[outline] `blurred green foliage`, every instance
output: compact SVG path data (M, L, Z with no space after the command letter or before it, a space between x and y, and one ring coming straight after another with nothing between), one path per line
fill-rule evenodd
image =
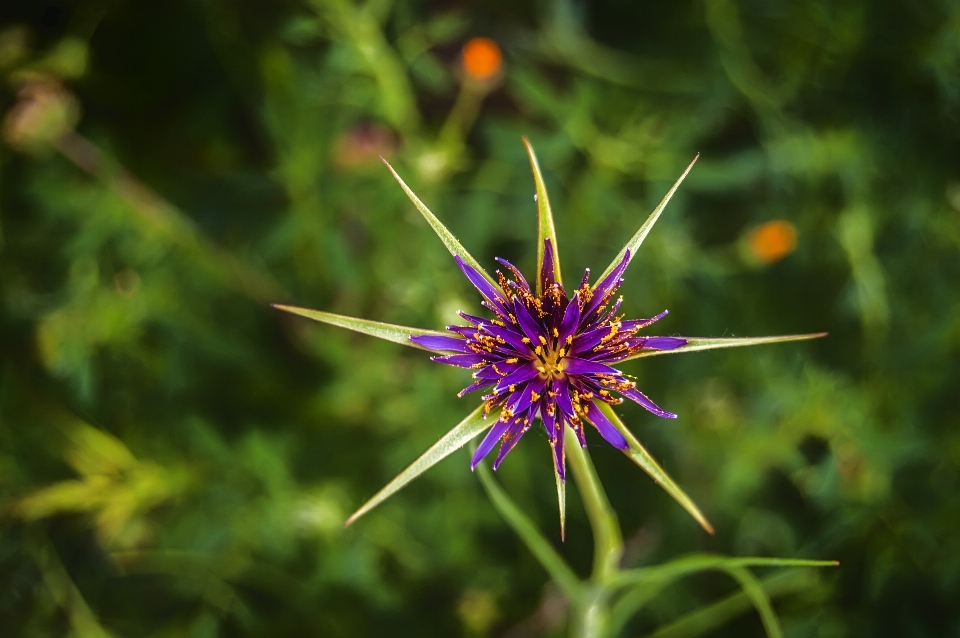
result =
M560 635L564 600L489 503L460 452L345 531L343 518L474 407L472 399L455 399L466 373L433 365L422 353L278 314L268 304L277 301L430 329L452 322L455 310L479 311L478 299L378 160L383 154L483 264L503 255L529 273L535 261L536 208L520 135L531 137L548 181L567 272L608 264L696 152L702 157L633 263L623 290L631 317L672 310L662 329L672 334L724 336L830 331L821 341L651 359L624 365L652 398L681 417L668 423L625 405L624 420L704 509L719 532L710 538L622 454L597 444L592 454L627 537L626 566L651 565L690 550L840 559L836 571L761 573L788 636L960 636L960 356L960 5L950 1L719 0L664 3L300 1L204 0L145 3L122 0L6 0L0 12L2 139L0 159L0 634L14 636ZM762 635L760 622L734 583L706 574L669 586L624 626L623 636ZM518 446L499 472L499 481L583 574L591 553L587 521L572 495L565 544L559 543L549 449L535 434ZM477 34L494 38L505 50L502 73L480 83L460 71L460 47ZM755 228L771 219L790 222L797 242L776 262L757 250Z

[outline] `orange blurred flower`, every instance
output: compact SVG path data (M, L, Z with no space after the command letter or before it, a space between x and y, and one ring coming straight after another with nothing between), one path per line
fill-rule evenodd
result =
M795 226L786 220L772 220L761 225L752 230L748 240L751 254L763 264L773 263L785 257L795 249L797 237L797 232Z
M483 37L477 37L468 41L464 46L461 53L462 65L465 76L470 80L483 82L492 79L500 73L503 61L500 47L494 40Z

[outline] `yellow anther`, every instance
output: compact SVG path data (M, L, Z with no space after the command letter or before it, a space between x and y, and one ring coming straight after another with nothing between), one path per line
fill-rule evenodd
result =
M543 335L539 335L538 338L542 345L546 345L548 343Z
M553 334L554 338L558 338L559 337L559 333L557 328L553 328Z
M600 395L605 397L610 395L610 393L609 391L605 389L602 389L598 391Z
M522 337L521 341L526 344L528 344L530 343L530 339L526 337Z
M542 346L537 346L534 351L535 351L535 355L536 354L539 356L543 354L543 350Z
M531 392L531 401L534 402L538 401L541 397L541 395L535 392Z
M508 364L514 364L518 362L518 358L509 358L504 361Z
M513 393L516 389L516 385L514 384L510 384L508 387L509 392Z
M573 338L572 334L566 337L566 342L568 345L572 344Z

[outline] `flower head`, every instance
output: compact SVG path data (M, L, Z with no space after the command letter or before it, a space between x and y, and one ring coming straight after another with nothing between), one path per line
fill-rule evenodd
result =
M580 285L570 297L555 277L552 241L545 239L538 294L516 268L505 259L497 259L509 275L496 271L499 286L495 286L459 257L454 257L459 267L484 298L482 304L495 315L491 320L460 313L469 326L447 326L453 336L411 336L411 340L426 348L454 353L432 357L436 361L473 370L474 382L459 394L486 389L484 414L501 407L500 415L477 449L470 464L473 469L500 442L494 470L539 417L547 433L559 477L565 479L563 448L565 423L571 426L581 445L585 447L584 424L591 424L608 443L624 451L629 447L625 437L598 408L598 403L618 404L628 397L659 417L677 418L652 402L612 364L645 350L670 350L687 344L686 338L638 336L638 332L666 315L666 311L649 319L624 320L618 313L623 297L614 300L630 257L629 249L615 269L594 287L588 283L590 271L586 270Z

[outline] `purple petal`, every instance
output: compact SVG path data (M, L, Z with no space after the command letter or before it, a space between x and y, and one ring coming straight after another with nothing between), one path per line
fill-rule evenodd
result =
M622 322L622 330L626 331L635 330L639 330L649 326L669 314L669 310L666 310L661 313L653 317L648 319L626 320Z
M492 467L496 471L501 463L509 452L514 448L525 432L529 429L533 419L533 412L532 410L527 413L523 413L513 418L509 428L502 438L501 445L496 459Z
M513 372L500 380L494 390L497 394L512 385L519 384L538 376L538 371L533 362L527 362L519 367Z
M496 256L495 260L502 265L509 269L513 275L517 284L528 292L531 292L530 286L524 277L516 267L506 260Z
M545 291L556 282L554 268L555 264L552 243L548 237L544 241L544 247L543 260L540 275L541 289Z
M649 337L644 340L643 349L670 350L686 345L688 341L687 339L675 337Z
M615 447L621 450L627 450L629 446L623 435L603 413L593 401L588 401L585 407L585 413L586 417L597 429L605 440Z
M565 461L564 438L564 428L562 424L562 416L559 422L559 427L557 430L557 441L552 445L553 450L555 467L558 475L559 475L561 482L565 482Z
M652 413L663 418L677 418L677 415L663 410L642 393L634 388L619 393L634 401Z
M496 310L500 310L504 316L508 314L503 304L503 296L501 292L475 269L471 266L465 263L459 256L455 256L455 261L468 279Z
M524 334L531 342L529 349L533 349L540 344L539 337L545 336L543 328L539 324L530 314L523 302L518 297L514 299L513 307L518 323Z
M630 251L626 250L624 256L621 261L613 271L593 288L593 296L587 307L583 313L584 316L589 316L601 306L611 293L619 287L622 276L630 260Z
M472 324L477 325L484 323L489 323L489 319L484 318L471 315L466 313L462 311L458 311L458 315Z
M493 384L493 381L485 379L481 379L473 383L462 390L457 394L458 398L461 398L467 394Z
M603 338L611 334L611 327L608 325L581 333L574 338L570 350L570 354L577 354L591 351L595 346L599 345Z
M510 425L509 422L498 420L487 434L475 452L471 461L471 470L474 470L477 464L488 454Z
M533 393L542 396L544 393L544 388L546 381L543 379L535 378L524 385L523 389L515 393L507 403L507 407L512 410L514 414L519 414L528 409L533 402Z
M564 371L569 375L601 374L612 375L621 375L618 370L609 366L589 360L575 357L567 357L563 359L564 367Z
M461 338L444 336L426 335L420 336L411 336L409 340L427 349L442 351L469 352L466 340Z
M487 362L487 358L482 355L474 354L457 354L455 355L435 356L430 358L433 361L443 363L459 367L470 368Z
M494 380L498 380L508 375L528 362L524 361L513 364L509 364L502 362L496 362L482 368L473 374L473 377L477 379Z
M580 310L579 303L580 301L579 292L575 292L572 298L569 302L565 310L559 329L559 342L561 347L565 347L565 343L568 336L574 335L580 319Z
M523 334L510 328L498 326L488 322L480 326L481 331L494 337L502 339L518 353L529 356L531 347L522 341Z
M569 386L566 380L554 380L553 385L553 390L556 394L556 399L557 407L562 414L570 418L574 417L575 413L572 404L569 392Z

